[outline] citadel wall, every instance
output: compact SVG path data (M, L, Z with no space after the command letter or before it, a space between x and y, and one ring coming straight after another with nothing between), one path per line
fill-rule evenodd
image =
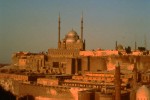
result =
M44 71L45 70L50 70L49 72L65 73L69 74L73 74L81 72L83 73L86 71L94 71L94 72L102 70L114 70L116 62L120 62L121 68L122 69L129 70L133 70L134 65L134 61L136 58L137 65L137 69L140 71L145 71L149 69L150 69L150 56L148 55L138 55L140 56L132 55L118 55L92 56L83 56L79 55L79 50L73 49L49 49L49 51L47 55L41 54L18 54L18 53L14 56L12 57L12 61L13 61L12 65L20 67L18 68L21 69L27 69L37 72L35 71L39 71L45 67Z

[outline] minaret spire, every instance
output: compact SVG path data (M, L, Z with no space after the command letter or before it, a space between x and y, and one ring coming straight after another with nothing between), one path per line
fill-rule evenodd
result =
M58 21L58 48L61 48L61 44L60 37L60 22L61 24L60 18L60 14L59 12Z
M137 49L137 44L135 40L135 52Z
M83 42L83 13L82 11L81 22L81 39Z
M146 51L147 47L146 35L144 35L144 40L145 49Z
M116 40L116 42L115 49L118 50L118 45Z
M120 65L118 61L115 68L115 100L121 100L121 86L120 73Z
M58 43L60 43L60 22L61 24L60 18L60 14L59 12L58 23Z

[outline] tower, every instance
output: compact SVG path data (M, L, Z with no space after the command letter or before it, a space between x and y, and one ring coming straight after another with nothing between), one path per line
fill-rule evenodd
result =
M60 22L61 24L60 18L60 14L59 12L58 23L58 48L61 48L61 44L60 37Z
M138 79L137 66L137 60L138 59L134 58L134 62L133 75L133 85L131 94L131 98L132 100L136 100L136 92L138 91L136 91Z
M133 83L134 89L136 87L138 80L137 67L137 62L135 57L134 62L133 75Z
M137 44L135 40L135 52L137 49Z
M144 40L145 49L146 51L147 47L146 35L144 35Z
M137 50L137 46L136 37L136 33L135 35L135 45L134 43L135 52Z
M83 13L82 11L81 22L81 39L83 42Z
M120 73L120 66L119 62L118 62L115 68L115 100L121 100L121 86Z
M115 49L118 50L117 47L118 49L118 45L116 40Z

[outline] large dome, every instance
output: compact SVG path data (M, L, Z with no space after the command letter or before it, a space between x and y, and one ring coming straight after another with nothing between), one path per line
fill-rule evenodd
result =
M67 38L71 38L72 37L73 38L77 36L78 36L76 31L72 30L69 32L68 33L66 36Z
M66 43L75 43L77 41L73 38L68 38L67 40L66 38Z
M140 87L137 91L136 96L137 100L149 100L150 96L150 92L149 88L144 85Z
M66 39L66 43L72 43L76 42L79 38L79 37L76 31L72 30L69 32L68 33L65 38Z

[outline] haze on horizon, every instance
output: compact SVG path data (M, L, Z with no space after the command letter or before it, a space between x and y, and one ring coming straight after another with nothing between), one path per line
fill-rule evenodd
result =
M60 11L61 21L61 39L63 39L65 35L73 28L80 35L80 21L82 12L83 10L84 26L84 38L86 41L86 49L90 50L99 48L106 49L115 49L115 41L116 41L126 47L131 45L131 48L134 48L134 42L136 41L138 46L144 46L144 37L146 36L147 49L150 49L150 39L149 41L150 33L150 0L91 0L0 0L0 63L11 63L11 57L12 53L20 51L24 51L37 52L46 51L50 48L57 48L58 24L58 16Z

